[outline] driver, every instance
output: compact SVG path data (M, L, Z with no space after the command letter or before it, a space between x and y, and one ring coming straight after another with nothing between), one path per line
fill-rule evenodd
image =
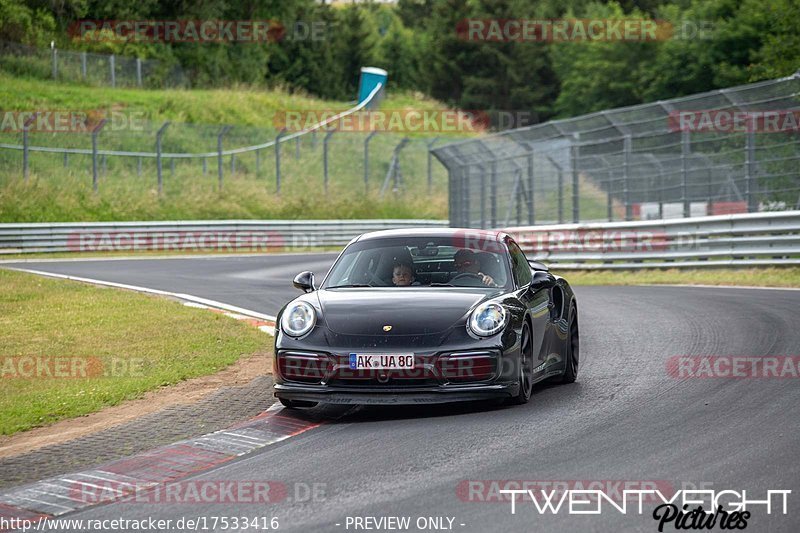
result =
M396 262L393 267L393 274L392 281L395 286L402 286L421 285L416 281L413 266L405 262Z
M458 273L457 275L464 274L473 274L480 278L483 284L487 286L495 287L497 286L494 280L491 276L484 274L480 271L480 262L478 257L471 249L461 249L454 255L454 266Z

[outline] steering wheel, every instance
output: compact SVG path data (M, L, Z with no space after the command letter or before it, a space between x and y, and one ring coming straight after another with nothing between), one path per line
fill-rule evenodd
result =
M453 282L459 279L471 279L479 281L482 286L483 284L483 277L477 273L469 272L463 272L454 276L450 281Z
M374 273L368 270L364 272L365 276L369 278L370 285L375 286L388 286L385 280L382 279Z

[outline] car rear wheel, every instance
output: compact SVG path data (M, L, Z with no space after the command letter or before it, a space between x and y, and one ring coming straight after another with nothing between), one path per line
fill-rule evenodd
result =
M294 409L297 408L312 408L316 406L317 402L297 400L292 400L283 398L279 398L280 403L285 407Z
M518 394L510 399L510 403L517 405L521 405L527 403L531 398L533 386L532 371L532 363L533 359L531 335L529 325L525 323L522 330L520 356L518 363L518 378L519 390Z
M572 383L576 381L579 363L579 335L577 319L577 311L573 306L570 313L570 318L567 342L566 341L565 369L562 378L562 383Z

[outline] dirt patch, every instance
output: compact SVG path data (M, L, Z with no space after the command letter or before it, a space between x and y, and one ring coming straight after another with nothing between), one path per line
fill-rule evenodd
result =
M271 373L272 365L272 351L264 351L240 360L218 373L188 380L178 384L145 393L143 397L84 416L58 422L52 425L34 429L10 436L0 436L0 458L6 458L30 452L43 447L61 443L122 424L147 414L159 411L172 406L193 403L225 386L231 387L246 385L259 376Z

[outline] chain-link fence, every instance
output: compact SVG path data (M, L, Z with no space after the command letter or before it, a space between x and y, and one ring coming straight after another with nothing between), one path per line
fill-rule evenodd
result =
M301 195L313 190L334 194L363 192L371 197L384 198L405 194L430 194L444 198L447 190L447 175L444 168L431 155L428 148L435 143L452 141L452 138L407 137L399 133L381 132L356 132L319 129L302 135L292 134L266 127L203 125L199 124L139 121L132 127L123 114L114 119L92 123L86 131L62 132L57 133L36 127L37 117L30 116L27 129L9 131L0 130L0 182L17 179L62 180L69 177L84 181L86 188L101 189L110 182L137 182L160 193L174 191L176 187L205 183L213 189L235 188L244 180L260 180L268 189L286 196ZM52 118L45 124L52 126Z
M0 69L15 75L71 82L81 82L100 86L121 87L172 88L189 86L189 80L179 65L168 65L156 60L144 60L137 58L115 55L60 50L55 47L45 49L10 42L0 41Z
M453 226L489 228L546 222L654 219L800 208L800 72L794 76L654 103L610 110L564 120L558 120L434 148L433 153L449 169L449 217Z

